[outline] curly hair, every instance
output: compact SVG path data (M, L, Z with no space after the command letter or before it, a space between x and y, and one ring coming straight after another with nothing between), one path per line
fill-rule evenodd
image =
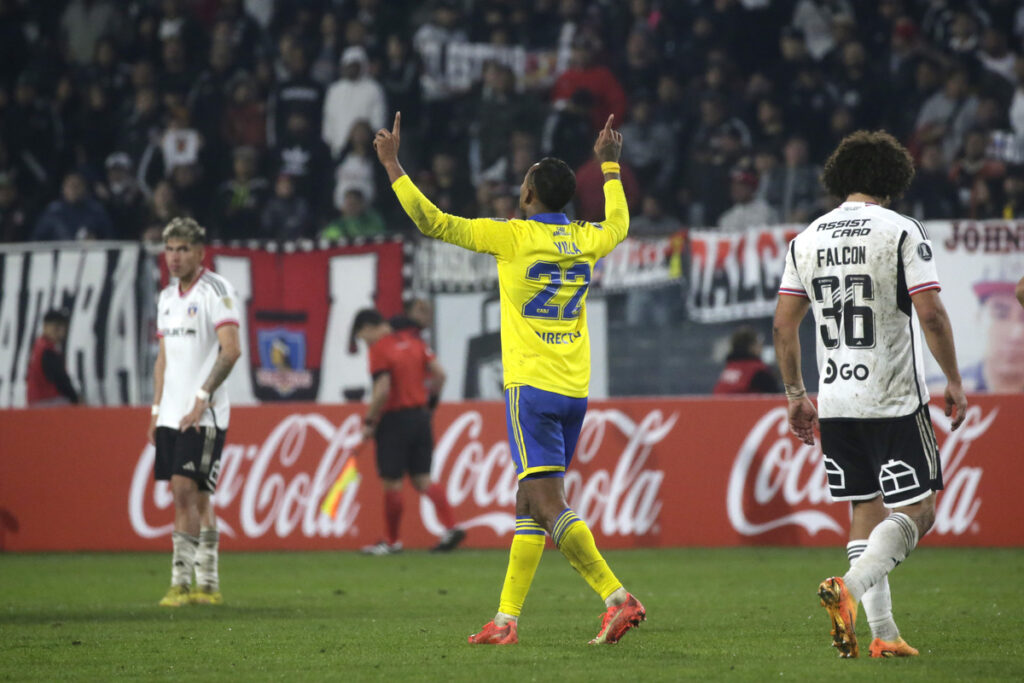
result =
M826 162L821 179L826 191L842 200L854 193L862 193L878 199L884 203L897 199L908 189L915 172L914 163L908 151L891 135L884 131L871 131L859 130L844 138Z

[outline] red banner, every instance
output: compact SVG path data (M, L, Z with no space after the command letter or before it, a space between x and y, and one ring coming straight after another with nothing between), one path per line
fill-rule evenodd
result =
M661 399L593 401L566 484L570 504L591 526L601 547L780 545L838 545L845 542L849 507L831 503L818 448L802 446L788 434L783 401L760 399ZM166 550L174 511L168 486L152 481L152 449L143 441L148 414L143 408L0 410L0 548L13 551L72 550ZM382 501L371 448L359 449L361 405L273 404L234 409L216 498L225 550L352 549L377 541L383 534ZM933 406L946 488L939 496L935 527L923 543L944 546L1024 546L1024 529L1016 521L1016 493L1020 483L1018 415L1024 412L1024 395L973 396L964 427L950 435L946 418ZM472 547L505 547L514 526L515 477L506 440L503 406L482 402L442 405L435 418L435 476L442 483ZM407 486L402 541L411 548L432 545L440 528L430 503ZM363 479L345 491L334 520L320 513L319 505L344 463L355 452Z

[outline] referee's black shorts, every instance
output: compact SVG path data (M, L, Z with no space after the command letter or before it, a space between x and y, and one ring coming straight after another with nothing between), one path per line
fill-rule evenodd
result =
M431 469L433 442L430 414L425 407L386 411L382 416L376 430L377 461L378 473L382 479L401 479L406 472L410 475L429 474Z

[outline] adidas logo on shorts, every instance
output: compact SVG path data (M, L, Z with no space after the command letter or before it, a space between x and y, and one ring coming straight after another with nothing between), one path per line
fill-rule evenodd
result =
M182 466L182 470L187 471L195 471L195 464L192 462L187 462Z

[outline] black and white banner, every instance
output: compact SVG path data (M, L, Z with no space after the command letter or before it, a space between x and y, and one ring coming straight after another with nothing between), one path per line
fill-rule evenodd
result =
M86 403L104 405L136 404L140 399L139 367L142 348L138 282L142 252L139 243L104 242L100 243L54 243L6 246L0 247L0 408L23 407L26 401L26 375L33 343L41 332L43 315L51 308L64 308L70 313L70 324L65 348L68 372Z
M667 284L679 280L682 274L686 233L681 231L674 235L658 238L628 238L615 248L613 252L596 263L590 287L591 292L614 293ZM496 290L498 282L494 256L487 254L480 254L436 240L422 240L417 245L413 261L413 290L436 293Z

